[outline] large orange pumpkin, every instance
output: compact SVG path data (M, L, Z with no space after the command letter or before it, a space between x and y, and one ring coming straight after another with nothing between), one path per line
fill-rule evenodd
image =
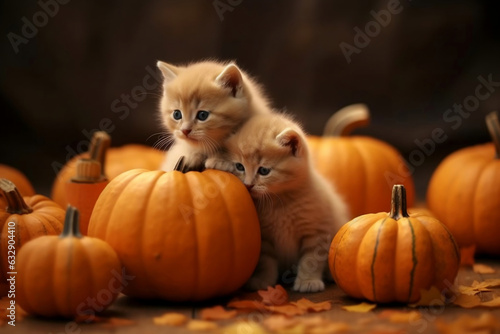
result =
M27 313L50 317L60 316L64 317L85 316L92 317L96 313L102 311L112 304L122 289L123 279L121 265L116 254L110 246L101 240L82 236L79 231L78 220L78 211L74 207L68 206L65 223L63 232L58 236L44 236L26 243L19 253L17 259L17 279L16 300Z
M206 170L202 172L193 172L132 170L115 177L102 192L94 208L89 225L88 235L103 239L115 249L128 274L135 276L123 292L128 295L149 298L160 298L177 301L202 300L231 293L241 287L251 275L258 261L260 250L260 226L253 202L243 183L235 175L215 170Z
M121 147L111 147L104 150L105 154L94 159L100 162L104 169L104 173L108 179L112 179L118 175L126 171L137 168L150 169L159 169L165 156L165 152L144 145L134 144L129 144ZM67 183L76 173L76 163L79 159L88 158L96 151L96 136L98 132L95 133L88 152L73 157L60 171L54 181L52 187L51 198L65 208L68 203L65 194L65 188Z
M26 196L31 196L35 195L35 191L31 183L27 177L23 173L17 169L7 165L0 164L0 178L8 179L15 184L21 195Z
M427 202L430 209L450 230L461 248L475 244L478 252L490 254L500 255L500 127L497 113L492 113L487 116L487 122L493 142L461 149L451 154L442 161L432 175L427 192Z
M7 205L0 207L0 258L1 262L0 275L0 296L6 294L8 289L7 282L7 272L15 271L15 261L12 262L13 258L25 243L32 239L45 235L54 235L59 234L62 230L64 218L64 210L56 203L44 196L38 195L23 198L13 183L6 179L0 179L0 191ZM14 264L14 268L10 267Z
M332 242L329 255L329 268L338 286L350 296L379 303L397 302L410 303L420 300L420 289L429 289L434 286L441 290L453 285L460 264L460 253L452 235L443 224L433 217L420 214L407 215L405 190L403 185L395 185L392 194L392 205L390 213L384 212L359 216L343 226L335 236Z
M385 199L390 197L393 184L402 183L407 189L409 206L413 205L415 195L413 180L405 162L395 148L384 142L367 136L347 136L351 130L361 125L367 124L369 120L369 112L365 105L352 105L340 110L332 116L325 127L325 133L323 137L308 136L308 140L313 160L318 171L334 185L349 205L351 217L355 217L366 213L384 211L386 206Z

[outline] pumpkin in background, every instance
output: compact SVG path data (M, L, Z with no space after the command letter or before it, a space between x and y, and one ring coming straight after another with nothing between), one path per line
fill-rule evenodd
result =
M344 198L350 209L351 218L367 213L384 211L386 207L385 199L390 198L393 185L399 183L403 184L407 188L409 206L413 205L415 193L413 180L404 160L396 149L390 145L374 138L363 136L347 136L353 129L369 122L369 111L365 105L359 104L345 107L334 114L326 125L323 137L308 136L308 141L314 163L317 169L326 179L330 181Z
M1 262L0 275L0 296L5 295L8 289L7 282L7 272L16 271L11 269L9 261L13 258L8 258L8 256L15 255L12 251L18 252L25 243L32 239L46 235L57 235L62 231L64 218L64 210L56 203L44 196L38 195L23 198L14 184L10 181L6 179L0 179L0 191L7 205L0 207L0 258ZM9 239L10 243L14 248L9 249Z
M14 183L19 191L23 196L31 196L35 195L35 191L31 183L25 175L19 170L7 165L0 164L0 178L8 179Z
M96 131L91 141L88 152L73 157L59 172L52 185L51 198L65 208L68 203L65 194L65 188L66 184L76 173L76 162L82 158L90 158L94 155L93 159L99 162L103 167L105 176L110 180L123 172L137 168L154 170L159 169L165 157L165 152L147 146L136 144L128 144L121 147L112 147L99 151L96 147ZM103 156L98 154L102 151L106 152Z
M92 317L96 312L106 309L117 297L123 286L123 280L120 262L116 254L110 246L101 240L82 236L79 231L78 220L78 212L74 207L68 206L63 231L60 236L44 236L26 243L17 256L17 279L16 300L25 311L32 314L50 317L62 316L63 317L88 316Z
M394 302L409 303L418 302L421 289L430 289L433 285L441 291L453 284L459 268L460 258L458 247L448 229L434 217L421 214L407 215L405 188L401 185L395 185L392 192L392 205L390 213L384 212L359 216L343 226L335 236L332 242L329 254L329 268L338 286L351 297L369 300L378 303L387 303Z
M260 252L260 227L255 207L249 194L242 182L235 175L215 170L206 170L202 172L193 172L132 170L115 177L102 192L94 208L89 225L88 235L103 239L115 249L128 274L136 276L123 291L127 295L146 298L161 298L174 301L196 301L229 294L240 288L250 277L257 264Z
M500 255L500 127L497 113L490 113L487 117L486 122L493 142L461 149L451 154L442 161L432 175L427 192L427 202L429 207L436 216L440 220L450 229L460 247L466 247L475 244L477 252L489 254Z

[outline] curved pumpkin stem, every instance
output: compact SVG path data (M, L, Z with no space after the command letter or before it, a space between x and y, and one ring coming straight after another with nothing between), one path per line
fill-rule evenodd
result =
M498 113L496 111L489 113L486 117L486 123L491 137L496 149L496 158L499 159L500 157L500 125Z
M409 217L407 210L406 191L403 185L398 184L393 186L392 192L391 205L391 211L389 215L392 219L396 220L400 219L404 217Z
M87 183L95 183L105 179L102 173L102 166L99 161L91 159L80 158L76 163L76 174L71 180L76 182Z
M105 164L106 152L109 147L111 143L111 139L109 135L104 131L96 131L93 135L90 145L89 150L90 159L96 161L100 163L100 173L102 178L106 178L105 173Z
M61 238L70 237L83 238L82 234L80 233L79 222L79 212L74 206L68 205L66 212L63 230L59 237Z
M323 136L332 136L336 137L349 135L352 130L356 128L369 125L370 119L370 115L368 107L364 104L354 104L345 107L339 110L332 115L327 122L324 129Z
M0 189L7 202L7 206L6 211L12 214L27 214L33 212L33 209L28 205L26 203L14 183L9 180L2 178L0 180Z

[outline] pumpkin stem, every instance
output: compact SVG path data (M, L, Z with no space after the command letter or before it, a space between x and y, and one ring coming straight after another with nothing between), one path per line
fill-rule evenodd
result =
M496 149L496 158L500 160L500 125L498 113L495 111L489 113L486 117L486 123L491 137Z
M395 220L400 219L404 217L409 217L407 210L406 191L403 185L398 184L393 186L392 192L390 217Z
M100 162L92 159L80 158L76 163L76 174L71 180L75 182L84 183L96 183L106 178L102 174L101 166Z
M80 233L79 222L79 213L78 209L70 205L68 205L66 212L63 231L60 235L60 238L70 237L83 238L82 234Z
M33 209L27 205L14 183L7 179L1 178L0 181L0 189L7 202L7 206L6 211L11 214L27 214L33 212Z
M111 139L109 135L104 131L96 131L93 135L90 145L89 150L90 159L96 161L100 163L100 173L102 178L106 178L104 173L105 169L105 165L106 153L107 149L109 148L111 143Z
M370 115L368 107L364 104L352 104L354 105L349 105L339 110L332 115L327 122L324 129L323 136L332 136L336 137L349 135L352 130L356 128L369 125L370 119Z

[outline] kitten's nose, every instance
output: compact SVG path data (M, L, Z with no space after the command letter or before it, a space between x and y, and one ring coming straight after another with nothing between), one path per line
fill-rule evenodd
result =
M253 184L250 185L246 184L245 185L247 189L247 190L251 190L254 186Z
M187 137L190 133L192 130L190 129L182 129L182 133Z

